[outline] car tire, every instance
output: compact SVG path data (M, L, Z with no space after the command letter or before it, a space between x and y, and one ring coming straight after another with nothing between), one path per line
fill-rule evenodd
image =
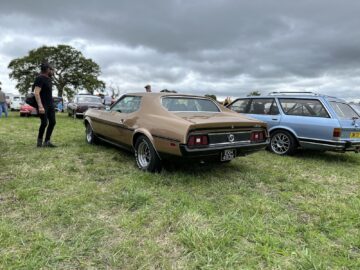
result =
M92 128L90 124L88 123L87 122L85 131L86 135L86 138L85 136L87 143L91 144L95 144L98 143L98 139L94 133Z
M297 147L297 143L296 140L292 134L286 131L280 130L282 131L275 131L275 132L271 134L271 137L269 147L272 152L278 155L293 155Z
M152 144L149 139L145 136L142 135L137 138L135 145L135 157L136 163L138 167L140 170L154 173L155 172L161 172L162 168L162 163Z

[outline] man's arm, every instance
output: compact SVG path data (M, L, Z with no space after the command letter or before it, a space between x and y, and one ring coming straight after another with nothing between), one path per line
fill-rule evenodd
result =
M43 104L42 104L40 95L41 89L40 87L36 86L34 89L35 98L37 102L39 109L39 113L44 113L44 109Z

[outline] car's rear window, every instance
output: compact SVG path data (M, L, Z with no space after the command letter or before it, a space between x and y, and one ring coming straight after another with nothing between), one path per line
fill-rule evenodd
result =
M218 107L213 101L206 99L198 98L176 97L166 97L162 98L162 104L168 111L183 112L218 112L220 111Z
M334 110L339 118L344 119L351 119L354 117L359 117L359 116L351 106L345 103L332 101L334 102L330 102L331 105Z
M99 97L94 97L85 96L81 97L78 97L77 100L78 103L101 103L101 98Z

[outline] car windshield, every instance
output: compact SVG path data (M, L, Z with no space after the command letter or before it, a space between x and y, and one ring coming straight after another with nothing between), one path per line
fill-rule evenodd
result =
M218 107L213 101L206 99L198 98L176 97L164 97L162 100L162 104L168 111L187 112L218 112L220 111Z
M81 97L78 97L77 100L78 103L101 103L101 98L99 97L94 97L85 96Z
M359 116L351 106L345 103L337 102L330 102L331 105L334 110L339 118L346 119L351 119L354 117L359 117Z

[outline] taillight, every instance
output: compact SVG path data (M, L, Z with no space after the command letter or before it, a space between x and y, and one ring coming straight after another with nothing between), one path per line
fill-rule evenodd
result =
M340 138L341 136L341 128L334 128L333 133L333 137L336 138Z
M266 138L264 131L255 131L251 133L251 137L250 138L251 142L257 142L264 141Z
M206 135L192 135L190 136L189 136L187 145L189 146L187 147L193 147L204 146L208 145L208 136Z

